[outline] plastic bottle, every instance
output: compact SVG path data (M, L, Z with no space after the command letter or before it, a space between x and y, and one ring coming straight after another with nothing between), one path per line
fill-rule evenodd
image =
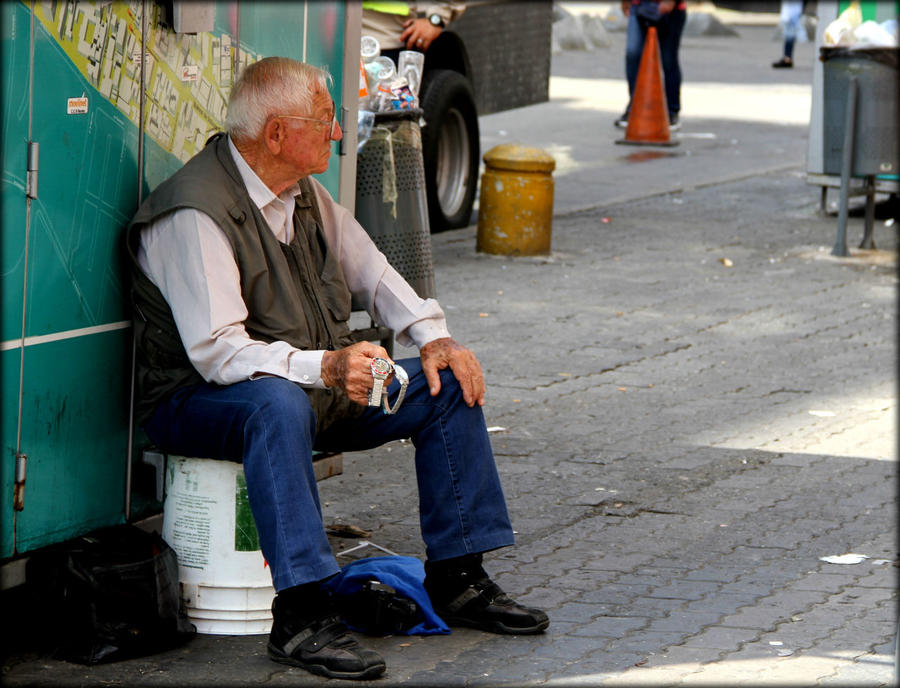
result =
M393 60L385 56L380 56L373 59L366 68L368 72L370 67L378 66L376 78L375 88L371 90L375 103L373 108L377 111L387 111L392 109L391 102L393 98L393 94L391 90L391 84L397 74Z

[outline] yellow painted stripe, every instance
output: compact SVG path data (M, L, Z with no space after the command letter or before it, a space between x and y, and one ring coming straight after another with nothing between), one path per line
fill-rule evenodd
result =
M404 16L409 14L410 10L409 4L405 2L386 0L364 0L362 6L364 10L372 10L389 14L403 15Z

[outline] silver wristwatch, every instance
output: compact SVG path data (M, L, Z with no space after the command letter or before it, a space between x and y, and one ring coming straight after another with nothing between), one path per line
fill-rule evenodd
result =
M393 365L386 359L379 357L374 357L370 365L373 377L373 386L368 395L368 407L380 406L383 393L384 383L393 371Z
M400 389L393 407L390 407L386 391L383 396L383 408L385 414L394 414L399 408L403 401L409 380L408 375L401 366L394 364L393 369L395 377L400 384Z

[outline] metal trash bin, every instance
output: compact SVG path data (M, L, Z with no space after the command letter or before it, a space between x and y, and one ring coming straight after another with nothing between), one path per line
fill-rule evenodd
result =
M835 175L841 175L847 115L847 104L851 78L856 77L858 92L853 140L853 156L850 174L854 176L879 175L897 175L900 156L900 139L897 134L898 110L898 58L900 51L896 48L875 47L869 48L821 47L820 56L823 63L824 127L824 173Z
M874 227L875 181L877 176L897 179L900 155L896 123L898 119L897 94L898 59L900 52L895 48L867 48L822 47L820 54L823 65L824 116L823 121L824 168L826 174L839 174L841 179L837 235L832 255L849 256L846 235L851 176L865 177L866 207L863 239L859 248L874 250Z
M357 158L356 202L355 216L391 264L409 283L422 298L434 297L435 293L420 125L421 109L377 113L370 138L359 147Z

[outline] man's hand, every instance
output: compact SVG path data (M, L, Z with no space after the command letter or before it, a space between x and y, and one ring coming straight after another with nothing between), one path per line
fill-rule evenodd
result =
M483 374L480 364L472 351L456 342L451 338L447 337L433 340L420 349L420 354L423 370L429 385L431 395L435 396L440 392L441 386L439 375L439 370L449 367L460 384L464 400L468 406L484 405L485 386Z
M631 0L621 0L621 9L624 15L627 17L630 15L631 9Z
M660 15L664 15L668 14L674 10L676 4L675 0L660 0L658 4L659 10Z
M326 387L338 387L344 390L351 400L364 406L368 405L368 394L373 386L371 364L372 358L379 357L391 360L385 349L370 342L363 341L336 351L327 351L323 354L321 366L321 377ZM391 374L385 382L385 387L389 384L393 377Z
M410 19L404 22L404 30L400 36L400 40L405 43L407 50L413 50L426 51L432 42L439 36L442 31L441 27L433 25L428 19L421 18L417 19Z

